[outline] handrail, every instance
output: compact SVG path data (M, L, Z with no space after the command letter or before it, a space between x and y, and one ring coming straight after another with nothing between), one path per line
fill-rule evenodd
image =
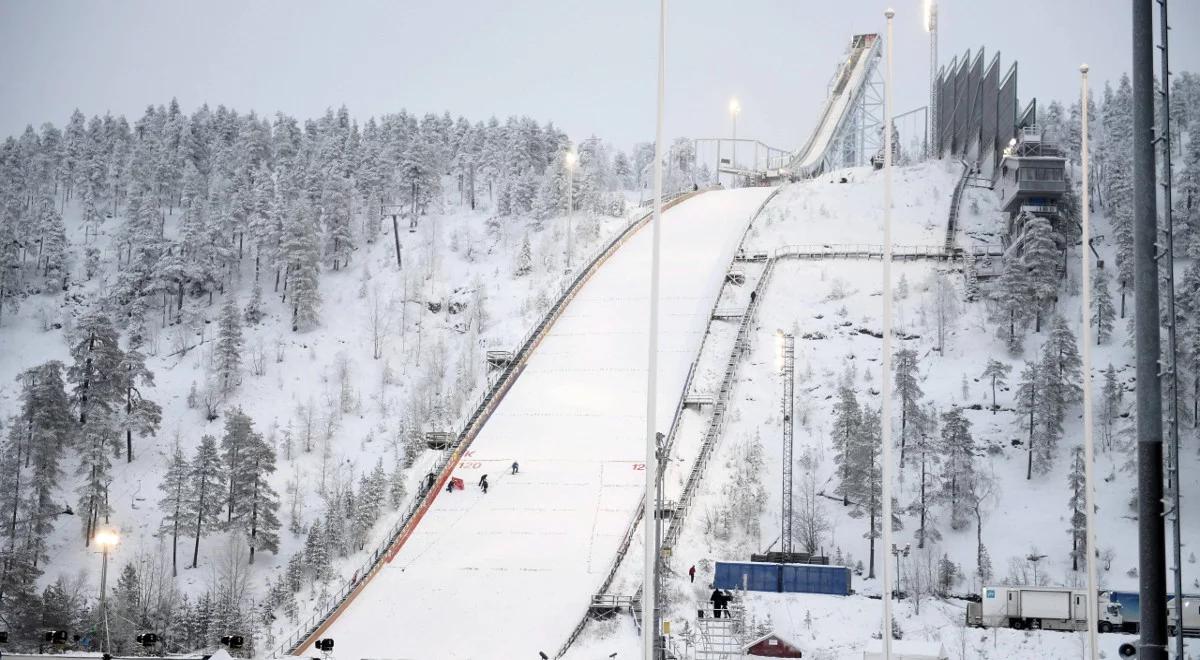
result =
M451 475L451 466L457 462L523 369L529 356L583 285L613 253L652 218L652 210L632 222L611 241L597 250L585 269L581 270L572 281L561 289L558 298L539 323L522 338L518 349L495 383L478 398L472 414L457 437L455 444L435 463L433 472L439 474L434 488L430 482L424 482L420 494L393 526L386 538L356 573L359 579L346 583L334 594L321 601L318 612L309 617L303 625L276 648L271 655L275 658L298 651L311 644L362 590L378 572L383 564L391 561ZM671 196L663 203L664 210L698 194L703 191L686 191Z
M952 195L948 217L947 228L944 246L947 252L952 251L955 245L958 227L958 220L962 196L971 173L972 169L963 159L963 171L956 184Z

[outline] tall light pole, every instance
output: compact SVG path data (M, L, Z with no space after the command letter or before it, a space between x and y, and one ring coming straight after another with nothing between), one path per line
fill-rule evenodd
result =
M928 128L926 156L931 157L937 151L938 111L937 86L938 31L938 15L937 0L925 0L925 27L930 36L929 89L930 97L927 115Z
M740 103L736 97L731 97L729 104L729 110L732 122L732 145L731 168L736 170L737 166L736 157L736 148L737 144L736 131L736 120L741 111ZM736 182L736 173L731 176L731 184Z
M1094 452L1093 425L1092 344L1092 330L1090 318L1091 298L1090 210L1088 150L1088 66L1084 64L1080 67L1081 77L1081 153L1082 166L1081 241L1082 304L1083 316L1082 341L1084 345L1082 358L1083 366L1084 449L1085 471L1085 543L1087 582L1087 614L1089 658L1094 660L1098 659L1097 618L1098 602L1095 562L1094 489L1093 474Z
M1141 610L1138 656L1140 660L1166 660L1166 556L1163 496L1163 429L1161 379L1162 365L1160 347L1161 319L1159 301L1155 153L1155 130L1152 0L1133 0L1132 5L1131 35L1132 39L1133 178L1134 288L1136 378L1136 421L1137 427L1139 587Z
M660 20L658 45L657 98L654 169L653 179L654 193L652 227L652 243L647 368L645 454L644 513L656 513L655 504L657 464L656 414L659 293L659 279L662 201L663 120L665 80L665 25L667 18L667 0L660 0ZM644 566L642 608L642 631L644 660L655 660L655 648L660 635L656 627L657 593L657 528L659 523L657 515L643 515L644 535Z
M572 224L574 208L573 205L573 172L578 161L578 156L576 152L572 151L568 151L565 156L564 160L567 172L568 180L567 190L568 194L567 231L567 246L566 265L568 272L571 270L572 263L573 243L573 237Z
M101 548L102 556L102 563L100 589L100 606L105 632L105 651L111 651L111 641L109 637L109 632L107 606L107 576L109 553L119 542L119 536L116 530L111 528L102 528L95 533L94 542Z
M892 403L891 399L892 381L892 289L891 266L892 259L891 228L892 184L892 108L893 28L894 10L890 8L885 11L887 21L885 70L884 153L883 263L882 314L881 440L882 460L881 494L882 498L882 546L886 549L892 545L892 489L891 485L892 465ZM892 638L892 604L890 596L883 594L882 646L885 660L891 660ZM889 563L884 560L881 581L884 586L889 583Z

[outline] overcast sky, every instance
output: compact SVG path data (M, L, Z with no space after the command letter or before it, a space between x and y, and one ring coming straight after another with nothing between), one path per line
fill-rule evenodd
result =
M450 111L476 120L521 113L556 123L577 139L596 134L623 148L654 136L657 4L654 0L462 0L322 1L0 0L0 135L18 134L26 124L63 123L76 106L86 114L123 113L134 120L148 104L163 104L176 96L187 112L205 102L271 114L278 110L306 119L344 103L358 119L406 108L417 113ZM728 98L737 94L743 107L737 134L786 148L797 148L811 130L829 79L852 34L885 30L884 3L860 0L676 0L668 16L667 135L729 135ZM1076 97L1079 63L1089 62L1094 80L1115 79L1130 68L1129 0L940 0L940 62L971 49L1001 50L1003 68L1018 60L1020 100ZM928 90L928 35L923 29L922 0L895 1L896 112L926 104ZM1184 28L1200 28L1200 1L1172 1L1172 69L1200 71L1200 41L1184 39Z

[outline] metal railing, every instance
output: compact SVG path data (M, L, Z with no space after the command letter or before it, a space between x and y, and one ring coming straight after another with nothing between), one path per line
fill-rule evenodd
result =
M962 161L963 171L956 183L952 196L949 210L945 240L944 246L947 252L952 251L955 246L958 227L959 210L963 193L972 169L965 161Z
M664 455L669 455L678 431L680 421L699 361L711 333L711 323L721 302L721 298L726 286L731 286L723 274L720 289L715 297L703 337L686 379L669 429L664 442ZM593 597L606 596L625 556L644 514L644 499L640 499L637 507L624 535L600 589ZM779 192L781 188L775 188L763 201L750 216L740 239L727 274L738 261L744 261L744 246L754 221ZM554 656L556 660L564 655L581 633L590 618L586 611ZM641 628L640 613L640 587L630 609L640 634ZM770 267L770 260L768 256L765 260Z
M450 466L457 462L484 422L516 379L533 349L577 292L611 254L650 220L652 213L646 213L632 222L608 243L597 249L588 261L588 267L583 269L568 283L561 286L556 301L539 322L518 343L519 348L491 387L483 391L472 406L473 411L453 445L436 460L430 473L439 475L437 480L424 480L418 495L390 529L384 540L354 573L359 579L346 582L334 593L319 601L313 614L270 653L274 659L298 651L338 612L341 607L355 596L399 549L399 545L419 520L420 514L428 507L451 473ZM664 203L664 211L667 204L674 204L699 192L686 191L670 196Z

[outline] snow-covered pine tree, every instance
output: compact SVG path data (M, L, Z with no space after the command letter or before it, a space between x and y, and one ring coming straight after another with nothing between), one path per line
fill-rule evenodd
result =
M1114 327L1115 311L1110 292L1108 275L1105 270L1097 268L1093 273L1092 280L1091 315L1090 322L1096 327L1096 340L1098 346L1108 340Z
M1021 259L1013 257L1004 259L1003 270L995 285L989 293L993 306L993 319L997 324L997 335L1004 340L1010 353L1015 355L1021 352L1029 311L1032 304L1028 272Z
M1067 407L1082 400L1082 390L1079 384L1082 380L1081 363L1075 338L1066 321L1061 315L1055 315L1049 336L1043 347L1042 364L1042 372L1045 378L1045 385L1043 389L1043 399L1052 405L1052 419L1060 429L1066 415Z
M264 318L265 314L263 310L262 288L260 282L256 279L253 286L251 297L244 310L243 317L246 323L250 325L256 325Z
M1032 361L1026 361L1022 371L1016 393L1015 400L1018 424L1027 430L1027 450L1028 454L1027 479L1031 479L1032 475L1033 456L1036 440L1038 436L1037 427L1037 417L1041 400L1041 394L1040 390L1042 378L1038 364Z
M216 364L216 372L222 394L227 397L240 383L243 340L238 302L235 295L231 294L226 296L219 319L218 340L214 356Z
M835 491L843 496L843 503L848 504L851 495L860 491L862 474L857 471L854 453L854 441L861 433L863 422L862 415L852 383L843 381L839 386L833 412L834 420L831 436L834 449L834 461L838 468L839 483Z
M533 265L532 256L532 251L528 232L522 239L520 248L514 263L513 274L517 277L522 277L529 274L532 270Z
M163 537L170 533L172 546L172 576L178 575L177 549L181 527L186 525L190 519L187 510L189 503L191 469L177 440L174 446L162 479L159 483L159 489L163 495L158 504L163 517L157 533Z
M917 492L908 508L910 514L918 517L918 526L914 533L918 543L917 548L924 548L927 541L934 544L941 539L941 534L937 527L933 506L937 492L937 476L941 462L940 444L933 439L937 437L937 411L931 402L914 424L916 431L912 451L919 473Z
M896 351L893 363L895 386L895 393L900 399L901 420L900 457L899 465L902 471L905 463L907 441L910 435L908 422L913 421L919 424L918 418L921 413L920 402L923 392L918 381L917 364L917 352L911 348L902 348Z
M124 399L123 405L117 416L119 424L125 431L127 462L131 463L134 457L132 439L135 432L139 437L144 438L156 433L161 422L162 413L161 406L146 397L150 388L154 386L154 375L145 365L145 357L133 347L123 354L119 368Z
M269 475L275 472L276 455L272 447L263 438L261 434L254 433L242 459L243 469L249 482L246 496L238 499L238 506L234 512L234 521L244 532L249 544L249 563L254 563L256 551L260 549L278 554L280 522L278 518L279 498L270 483Z
M292 299L292 331L308 330L319 322L320 297L319 290L319 254L316 231L316 223L310 212L292 209L285 225L285 237L283 245L284 260L287 265L287 277L285 285L285 295L289 289Z
M253 429L253 420L239 407L230 411L226 416L221 444L222 460L227 481L224 496L226 507L226 525L233 526L236 511L239 517L247 508L241 503L250 493L254 481L253 467L249 459L254 445L262 441L261 435Z
M215 438L207 434L202 437L195 455L189 465L189 483L187 509L188 517L192 524L192 535L195 541L193 555L192 568L197 568L200 542L206 531L215 531L221 525L220 514L224 504L224 490L226 482L223 466Z
M1034 314L1035 333L1041 331L1042 317L1056 298L1059 279L1058 266L1061 261L1061 254L1057 246L1057 236L1048 219L1038 216L1031 216L1027 214L1024 231L1025 237L1023 255L1023 261L1028 270L1028 282Z
M969 512L968 501L965 495L968 483L975 478L974 452L975 446L971 430L971 423L966 417L962 408L953 405L942 417L940 454L943 460L941 498L949 504L951 516L951 529L960 530L967 524Z
M1067 479L1067 483L1069 494L1068 506L1070 526L1068 532L1071 537L1071 551L1069 555L1071 559L1073 572L1080 570L1081 560L1086 560L1086 530L1084 454L1082 446L1077 446L1071 449L1071 467Z
M84 479L76 489L79 496L77 511L83 526L85 545L89 545L100 517L108 515L107 488L111 466L106 449L119 441L113 416L125 394L122 384L122 365L124 355L119 346L119 338L108 317L100 313L90 313L80 320L71 349L73 363L68 371L68 378L73 384L73 396L80 423L78 447L82 458L77 471Z
M1102 399L1099 411L1101 420L1102 440L1102 447L1106 450L1111 450L1114 444L1115 434L1114 425L1120 416L1124 391L1118 379L1115 367L1110 363L1104 373L1104 382L1102 388Z
M28 513L25 517L34 520L28 529L35 556L44 556L46 539L53 528L54 517L46 514L62 510L62 504L55 501L55 494L60 486L62 456L66 448L72 445L76 428L64 382L64 366L58 361L50 361L25 371L17 378L21 385L19 422L14 429L21 427L28 444L24 464L31 468L29 479L17 491L27 500Z
M1133 283L1133 197L1132 166L1133 133L1132 128L1132 88L1129 76L1123 74L1116 91L1110 96L1107 88L1103 110L1104 138L1101 147L1105 155L1106 164L1104 168L1104 203L1108 211L1107 215L1116 239L1116 255L1120 301L1120 316L1125 319L1126 296Z
M1011 372L1012 366L1006 363L993 359L989 359L981 378L989 379L992 393L992 410L994 415L998 409L996 398L996 391L997 387L1004 388L1007 384L1006 379Z

